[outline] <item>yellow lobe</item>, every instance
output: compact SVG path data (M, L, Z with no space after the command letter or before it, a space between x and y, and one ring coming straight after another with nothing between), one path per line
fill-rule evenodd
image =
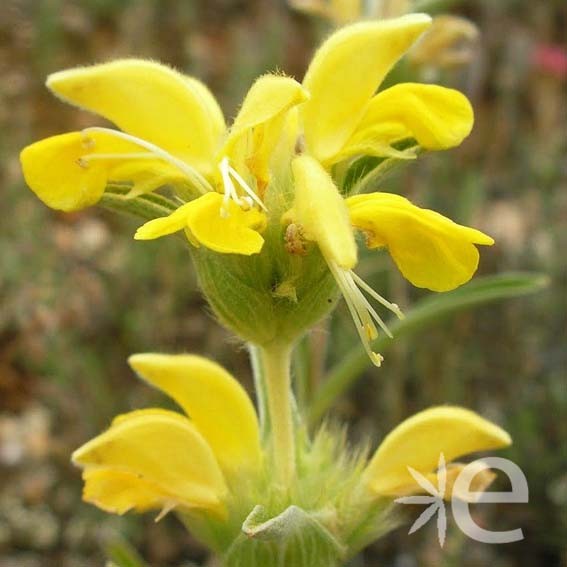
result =
M231 128L223 150L224 154L230 156L237 169L242 170L239 166L246 165L250 171L257 179L263 188L269 181L269 162L278 142L284 126L287 113L296 106L308 100L308 92L296 81L287 77L275 75L264 75L253 84L246 96L239 112Z
M194 204L204 196L192 201L191 201L179 207L169 215L150 220L138 228L134 236L135 240L150 240L155 239L172 234L187 227L187 220L192 208L198 205Z
M113 469L97 469L87 469L83 473L84 486L83 493L83 500L97 506L107 512L121 515L131 510L141 513L153 509L157 509L180 505L173 496L157 484L141 479L134 473Z
M307 148L310 154L326 164L332 163L334 156L340 152L362 117L367 105L388 72L431 23L431 18L424 14L411 14L397 19L358 23L344 28L335 33L319 48L310 65L303 82L312 97L301 109Z
M416 486L416 482L408 469L409 466L423 474L429 474L437 468L441 453L447 463L461 456L480 451L502 448L511 445L511 438L504 430L473 412L459 407L441 406L425 410L407 419L386 436L371 460L365 472L365 476L370 490L378 495L394 495L407 492L407 487Z
M148 506L150 497L148 491L153 484L159 486L159 494L155 494L155 501L165 493L183 506L208 510L219 515L225 511L223 502L227 490L224 478L210 446L187 418L173 412L149 410L142 410L121 416L108 430L79 448L73 455L73 462L87 470L110 469L132 474L144 483L143 488L132 490L132 496L140 495L140 501L133 500L131 508Z
M44 139L28 146L22 150L20 157L23 173L27 184L38 197L49 207L65 211L74 211L93 205L102 197L107 181L107 169L103 167L84 168L79 165L79 159L87 152L83 145L83 138L80 132L74 132Z
M479 36L479 31L475 24L468 19L448 14L435 16L431 27L421 40L408 55L409 59L414 63L420 65L427 65L435 67L448 67L465 64L473 58L473 43Z
M264 240L259 232L263 231L267 221L264 213L255 208L244 210L231 200L227 205L225 214L222 195L215 192L210 192L180 207L169 216L151 220L140 227L135 234L135 239L142 240L154 239L171 234L185 228L192 243L197 243L217 252L250 255L258 253L262 248Z
M460 463L452 463L447 467L446 488L444 497L448 502L453 498L457 498L464 501L473 502L477 502L482 494L493 483L497 476L483 461L476 461L468 465ZM468 481L464 484L468 487L468 492L462 493L458 489L456 480L464 475Z
M330 176L316 160L309 156L305 155L294 159L292 166L295 185L295 193L293 210L290 215L302 228L307 239L316 242L327 261L333 261L343 269L352 269L357 263L357 249L346 206L342 197Z
M98 159L103 155L108 155L140 153L140 148L132 143L101 132L86 133L72 132L47 138L30 145L23 149L20 156L23 173L27 184L38 197L49 207L65 211L79 210L95 204L101 197L108 182L126 180L135 182L141 171L151 171L163 177L172 174L171 167L151 159L135 160ZM128 164L131 168L121 173L118 167Z
M346 144L343 153L353 154L349 147L363 144L389 147L397 141L408 138L415 138L421 147L430 150L443 150L459 145L471 132L474 120L473 110L467 98L458 91L434 85L427 85L412 83L402 83L378 93L370 102L361 120L351 138Z
M198 199L198 205L191 209L187 222L188 227L192 235L199 243L216 252L249 255L259 253L263 247L264 239L260 234L265 228L267 222L265 213L255 208L244 210L231 200L228 204L226 217L221 210L222 197L217 193L209 193Z
M399 195L384 193L374 193L349 197L347 201L352 225L366 234L368 248L386 247L400 271L413 285L439 292L453 289L469 281L478 267L479 255L476 245L493 245L493 239L477 230L457 224L436 212L418 207Z
M329 12L329 16L336 25L344 25L355 21L363 17L363 11L362 0L331 0L331 4Z
M166 66L155 62L137 59L125 59L101 64L58 72L48 76L47 86L58 96L65 101L100 115L116 124L123 131L148 141L191 162L193 166L203 169L209 168L225 130L224 118L216 101L205 85Z
M362 15L362 0L289 0L288 2L292 8L307 13L320 16L329 20L334 24L338 26L360 19Z
M227 371L217 364L202 357L193 355L169 355L148 353L134 355L129 358L129 364L142 378L168 395L180 405L209 444L223 470L233 472L258 469L262 459L258 421L252 402L242 386Z

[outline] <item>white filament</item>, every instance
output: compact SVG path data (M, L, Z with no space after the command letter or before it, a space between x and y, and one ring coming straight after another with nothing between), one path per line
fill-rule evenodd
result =
M372 362L379 367L383 359L381 355L372 350L371 342L379 336L376 327L375 322L388 337L392 338L392 334L388 327L363 294L361 288L380 303L394 313L398 318L402 318L403 314L397 305L387 301L351 270L347 270L338 266L336 262L327 260L329 267L342 293L364 348Z
M149 151L153 157L159 158L180 170L193 184L202 194L206 193L213 190L209 183L198 171L182 160L172 155L158 146L144 140L117 130L101 127L91 127L83 130L82 133L86 135L90 133L102 133L131 142ZM87 140L92 143L92 140Z

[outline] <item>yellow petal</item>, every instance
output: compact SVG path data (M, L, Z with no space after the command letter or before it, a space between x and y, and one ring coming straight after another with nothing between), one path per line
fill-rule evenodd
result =
M353 226L365 233L369 248L386 247L403 275L415 286L437 291L449 291L470 280L478 266L479 254L475 245L492 245L494 241L488 236L477 230L457 224L436 212L418 207L399 195L384 193L374 193L350 197L347 202Z
M362 14L362 0L289 0L288 2L291 7L295 9L309 14L318 15L327 19L337 26L343 25L361 18Z
M411 467L424 475L437 469L441 452L447 463L461 456L476 452L505 447L511 444L510 436L502 429L471 411L457 407L443 406L428 409L417 414L406 420L387 435L373 457L365 472L369 487L375 493L381 495L395 495L409 486L415 486L415 481L407 467Z
M297 152L297 146L300 135L300 124L298 107L291 109L286 113L284 123L270 161L270 168L275 178L284 178L289 175L289 167L292 160L295 156ZM276 186L275 192L281 192Z
M441 150L459 145L469 134L473 125L474 117L472 108L467 98L458 91L434 85L427 85L411 83L403 83L380 92L370 102L363 117L352 136L345 146L343 152L347 152L350 145L355 145L363 143L389 146L396 141L406 138L415 138L422 148L433 150Z
M158 238L175 232L184 228L188 229L188 235L193 242L201 244L217 252L249 255L257 253L262 249L264 238L258 233L266 227L266 217L264 213L254 208L244 211L231 200L228 204L228 216L223 216L221 209L223 205L223 197L218 193L210 192L180 207L168 216L151 220L140 227L135 234L135 239L146 240Z
M122 515L131 510L138 512L144 512L151 509L157 509L180 505L176 500L174 495L170 494L162 487L157 484L141 479L137 474L115 469L90 469L83 472L83 479L85 483L83 491L83 500L92 504L108 512Z
M183 506L206 509L216 513L222 513L224 508L223 500L227 490L223 476L211 448L187 418L173 412L144 410L122 416L108 430L84 445L73 454L73 462L85 468L98 468L119 470L136 475L142 482L157 486ZM133 502L132 507L148 505L147 484L144 484L143 499L137 504Z
M304 88L296 81L288 77L273 75L266 75L259 78L250 89L234 122L224 148L223 153L230 156L236 164L240 162L245 164L262 185L266 185L269 180L269 161L277 143L285 123L286 113L295 106L307 100L308 95Z
M311 63L303 82L312 97L302 108L306 142L309 152L323 162L330 163L351 135L364 113L367 105L386 75L393 66L431 23L431 18L423 14L412 14L397 19L359 23L346 27L332 35L319 49Z
M453 463L447 466L447 472L445 498L448 501L454 498L470 502L477 502L482 494L493 483L497 476L483 461L476 461L467 465L460 463ZM467 483L468 493L462 493L457 490L455 486L457 478L465 473L469 482Z
M87 152L83 144L83 136L77 132L73 132L44 139L24 148L20 156L24 176L27 184L38 197L49 207L66 211L78 210L95 204L103 194L107 180L107 169L103 167L81 167L78 160Z
M58 72L49 76L46 84L57 95L65 101L98 114L113 122L124 131L153 143L191 162L195 167L208 168L225 130L224 119L216 100L202 83L155 62L135 59L125 59L97 65Z
M414 63L420 65L428 65L434 67L447 67L465 64L473 58L473 42L479 37L479 31L475 24L468 19L448 14L435 16L431 27L421 40L408 54L409 59Z
M123 180L131 178L117 174L113 176L113 171L122 162L112 159L97 159L89 160L89 156L96 158L102 154L123 154L140 153L140 148L136 145L103 133L90 133L86 135L80 132L72 132L41 140L23 149L20 158L25 179L31 189L49 207L66 211L78 210L93 205L101 198L108 180ZM151 168L164 172L166 166L152 159L129 161L133 168L129 172Z
M370 15L374 18L390 18L397 17L412 11L414 0L381 0L379 3L373 3L370 7Z
M179 207L168 216L156 218L147 222L138 228L134 236L135 240L151 240L172 234L187 227L187 220L192 208L198 206L197 202L204 197L191 201Z
M221 366L200 356L190 355L169 355L148 353L134 355L129 358L129 364L142 378L174 399L183 409L211 447L223 469L233 472L259 468L261 460L261 454L259 428L256 413L249 397L241 385Z
M199 198L199 206L192 209L187 223L192 236L201 244L212 250L220 253L248 255L259 253L263 247L264 239L260 234L266 226L267 221L265 213L255 208L245 211L231 200L228 204L228 216L224 216L221 212L221 195L217 193L210 193Z
M306 238L317 243L322 253L328 261L333 261L343 269L352 269L357 263L357 250L345 203L331 177L316 160L311 157L305 155L296 158L292 163L292 167L295 184L295 193L293 210L290 215L302 228Z

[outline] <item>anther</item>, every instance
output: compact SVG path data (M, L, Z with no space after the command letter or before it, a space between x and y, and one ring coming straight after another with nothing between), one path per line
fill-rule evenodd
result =
M95 140L91 137L90 137L83 133L82 139L81 142L82 147L86 150L93 150L96 145L96 144Z
M245 211L249 210L256 204L265 211L268 211L260 198L256 194L249 186L242 176L230 165L228 157L225 156L221 161L218 166L221 173L224 189L224 196L220 214L223 218L227 218L230 214L228 208L228 204L231 199L234 202ZM234 182L234 180L245 193L245 196L239 196Z
M358 276L353 272L340 267L333 261L327 262L347 304L362 343L370 359L376 366L380 366L383 359L382 355L373 351L370 344L378 337L378 331L375 322L388 337L392 338L392 333L382 319L363 294L361 289L365 291L372 297L399 317L403 316L398 306L386 300L376 292Z

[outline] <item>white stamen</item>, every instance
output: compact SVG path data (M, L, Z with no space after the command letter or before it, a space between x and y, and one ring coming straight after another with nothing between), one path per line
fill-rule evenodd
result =
M229 164L228 169L230 174L237 181L240 186L255 203L267 213L267 208L261 200L256 194L249 186L239 173L231 166Z
M353 295L357 297L361 302L357 305L365 314L364 320L368 318L367 325L372 325L371 318L375 320L383 331L389 338L393 338L393 335L381 317L377 313L372 306L359 290L354 279L354 272L350 271L345 273L345 278Z
M241 206L240 200L237 193L229 173L229 167L228 158L224 157L219 166L223 183L224 191L224 195L220 213L223 218L226 218L230 215L228 206L231 199L238 205Z
M90 127L82 131L85 135L92 132L104 133L120 139L126 140L143 148L149 151L156 157L172 165L184 173L189 178L199 191L203 194L213 190L207 180L196 170L188 164L157 146L144 140L120 131L101 127ZM84 140L92 143L92 139L87 136Z
M379 294L355 273L351 272L352 277L358 286L365 290L368 294L385 307L394 313L399 319L403 319L405 317L403 313L397 304L389 302Z
M153 522L157 523L159 522L177 506L177 503L166 503L158 515Z
M375 325L376 322L384 333L391 339L393 335L383 320L362 293L362 289L400 318L404 317L398 306L387 301L351 270L347 270L338 266L334 261L328 261L329 267L344 297L362 343L370 359L376 366L380 366L383 358L380 354L373 351L370 343L378 337L378 332Z
M262 201L250 187L241 175L231 166L227 157L224 157L219 164L219 168L223 182L224 190L223 202L221 208L221 216L226 219L230 214L228 208L229 201L231 200L244 210L248 210L252 208L255 203L267 213L267 209ZM240 187L246 194L242 197L238 195L233 179L237 182Z

